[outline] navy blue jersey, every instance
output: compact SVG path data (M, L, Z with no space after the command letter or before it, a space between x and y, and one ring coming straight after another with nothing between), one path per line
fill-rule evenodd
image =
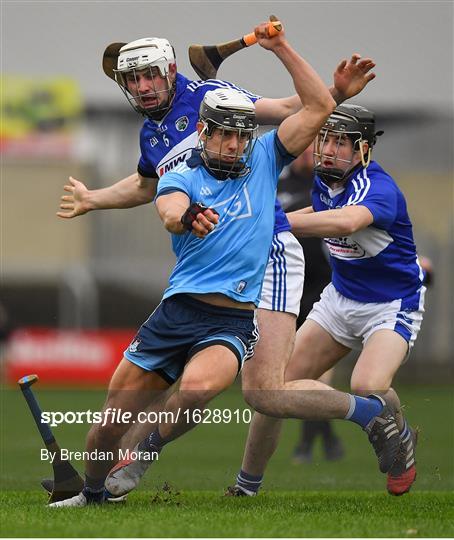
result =
M234 88L244 93L254 102L260 97L225 81L213 79L205 81L190 81L181 74L177 74L176 83L176 91L171 109L162 120L157 122L150 119L145 120L140 135L141 155L138 166L138 172L145 177L160 177L188 159L193 148L197 147L197 133L196 126L199 116L200 105L207 91L223 88ZM290 230L290 225L277 199L275 205L276 216L275 221L275 233Z
M333 284L340 294L359 302L386 302L403 298L414 298L416 309L419 302L418 292L422 284L423 272L418 262L411 224L404 196L393 179L373 160L367 168L357 167L343 187L332 191L320 178L315 177L312 198L313 211L320 211L339 208L349 205L362 205L367 207L373 215L374 222L369 226L347 237L337 238L324 238L330 253Z
M213 231L202 239L189 232L180 235L172 234L172 245L178 260L169 280L170 285L163 294L165 298L181 293L222 293L239 302L252 302L258 305L274 228L274 206L278 178L283 166L293 159L283 148L274 130L260 137L255 144L250 160L250 172L236 179L218 180L202 165L191 168L186 164L182 164L162 177L159 182L157 197L175 191L181 191L188 195L191 203L198 201L219 212L219 223Z

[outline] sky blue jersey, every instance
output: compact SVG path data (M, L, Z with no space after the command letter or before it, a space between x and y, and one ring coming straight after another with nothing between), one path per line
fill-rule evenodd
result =
M220 293L240 302L252 302L258 305L274 227L274 209L278 177L283 167L293 159L285 150L278 138L275 129L257 139L248 163L250 169L248 173L235 179L217 180L202 164L191 168L186 164L181 164L159 180L157 197L175 191L181 191L188 195L190 202L201 202L207 206L216 209L219 214L219 223L209 235L202 239L189 232L181 235L172 234L172 245L177 258L177 263L169 279L170 284L164 293L164 298L180 293Z
M190 81L178 72L176 80L176 93L171 108L164 118L159 122L149 119L145 120L140 135L140 141L141 155L138 166L138 172L145 177L160 177L188 159L191 154L193 148L197 147L197 133L196 126L199 116L200 105L207 91L223 88L234 88L244 93L254 102L261 97L251 93L228 82L212 79L205 81ZM277 199L275 207L276 215L275 233L290 230L290 225Z
M410 302L408 308L418 309L419 297L418 292L422 285L423 273L418 261L411 224L404 196L393 179L373 160L367 168L360 166L355 168L344 187L332 190L319 178L315 177L312 198L313 211L319 211L340 208L349 205L362 205L367 207L373 215L374 221L370 226L347 237L337 238L324 238L330 253L333 284L340 294L359 302L388 302L396 299L407 298Z

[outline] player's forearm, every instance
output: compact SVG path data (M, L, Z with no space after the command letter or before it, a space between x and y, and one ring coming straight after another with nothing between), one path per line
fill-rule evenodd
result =
M334 108L336 104L327 87L312 67L286 42L275 47L273 51L278 57L284 65L292 77L297 94L304 108L318 109L329 114Z
M137 172L108 187L95 190L88 191L86 202L90 210L105 209L114 209L131 208L151 202L156 192L156 188L157 180L141 178Z
M294 215L301 214L306 214L313 213L313 209L312 206L310 206L290 212L286 213L287 217L291 219L292 219Z
M179 216L171 215L167 215L160 217L167 231L173 234L178 234L176 235L184 234L186 231L181 221L181 218L183 214L182 212Z
M329 88L329 91L332 97L336 103L336 105L340 105L341 104L347 99L346 96L343 95L333 86Z
M175 234L184 234L186 230L183 225L181 219L187 208L187 204L179 201L177 196L170 194L156 198L156 208L159 216L164 226L168 232Z
M342 209L329 210L318 212L304 212L305 208L303 211L297 211L286 214L290 223L292 232L296 237L333 237L348 236L364 227L364 220L360 219L360 216L356 217L342 211Z
M257 121L263 125L278 125L288 117L300 111L303 105L298 94L284 98L273 99L269 98L262 98L256 102L256 113ZM329 91L336 104L339 105L345 101L346 97L339 92L333 85L329 90Z
M300 110L302 106L298 94L284 98L273 99L271 98L262 98L255 103L257 121L262 125L279 125L284 119Z

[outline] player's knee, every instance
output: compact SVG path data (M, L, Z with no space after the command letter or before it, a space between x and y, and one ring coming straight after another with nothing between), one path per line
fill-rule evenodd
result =
M180 400L187 406L206 403L209 400L222 390L218 388L218 385L213 381L196 378L190 378L181 382L179 391L180 395Z
M256 411L267 416L280 417L280 415L276 405L277 401L274 393L279 391L274 390L252 389L247 389L242 391L246 403Z
M381 377L375 377L372 375L366 377L356 376L352 376L351 383L351 393L362 396L367 396L374 393L385 393L389 390L391 381L386 381Z
M253 370L243 370L242 377L242 387L243 393L260 392L265 392L278 389L283 389L284 385L284 374L283 369L281 370L268 371L255 369Z

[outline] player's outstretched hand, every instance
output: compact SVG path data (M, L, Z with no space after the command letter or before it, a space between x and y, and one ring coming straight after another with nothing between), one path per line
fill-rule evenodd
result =
M210 209L206 209L203 213L198 213L196 219L192 223L192 233L196 236L200 238L204 238L211 232L212 232L219 221L219 215Z
M334 73L334 86L338 94L341 101L346 100L358 94L370 81L374 79L376 75L371 71L375 66L374 60L367 58L361 58L361 55L354 53L349 61L345 59L340 62Z
M65 185L64 190L69 194L61 196L60 207L61 211L57 212L57 216L61 218L72 218L87 213L90 209L88 202L88 195L89 191L85 185L80 181L72 177L69 177L69 184Z
M276 47L286 42L285 34L283 27L275 36L270 36L269 31L269 22L265 22L258 25L254 30L257 39L257 43L264 48L268 50L272 50ZM279 20L273 15L269 17L271 22Z

